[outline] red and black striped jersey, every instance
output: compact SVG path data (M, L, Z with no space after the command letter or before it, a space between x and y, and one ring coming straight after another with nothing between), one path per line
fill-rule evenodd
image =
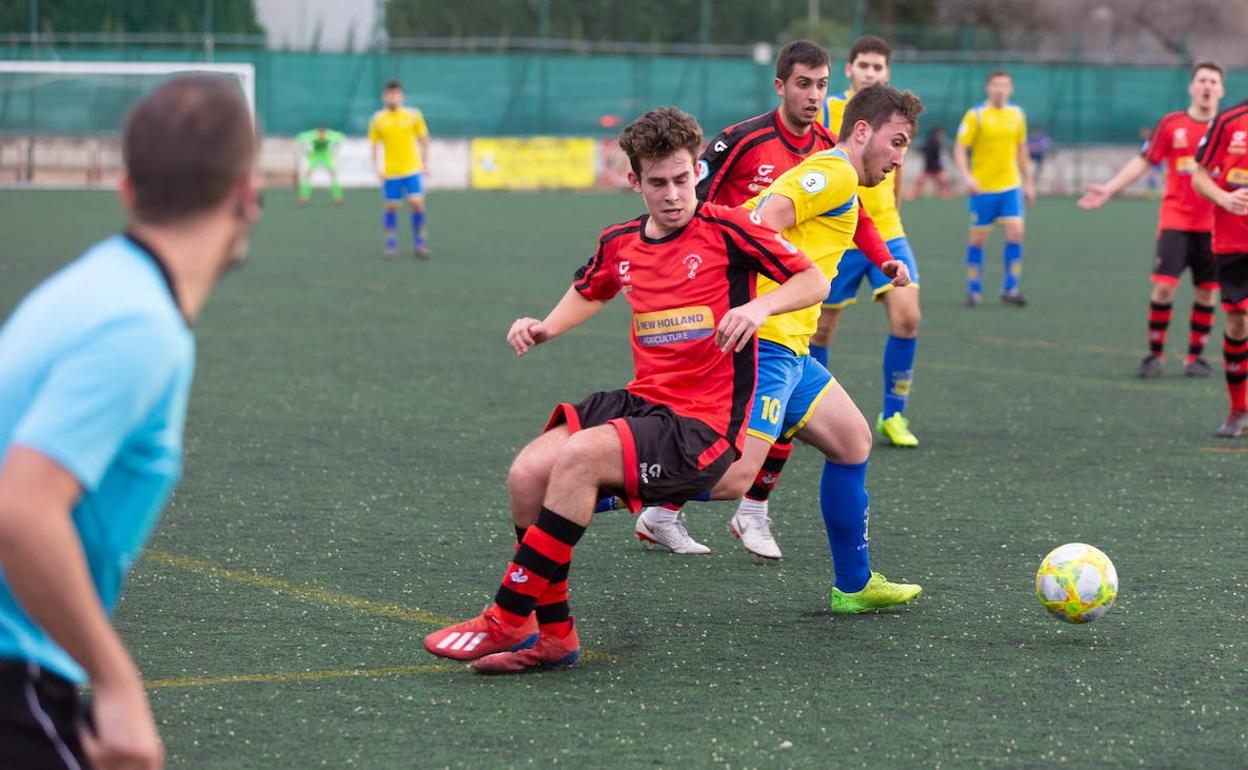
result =
M1196 162L1203 166L1222 189L1232 191L1248 187L1248 100L1227 110L1215 117L1196 151ZM1216 204L1212 241L1214 254L1248 253L1248 217L1233 214Z
M1152 165L1166 162L1165 188L1160 207L1158 230L1171 229L1186 231L1209 232L1214 228L1214 205L1194 190L1191 184L1191 176L1196 166L1195 155L1198 144L1205 133L1209 123L1195 120L1185 110L1167 114L1160 119L1140 153Z
M608 301L622 290L632 309L633 378L626 390L651 402L663 404L682 416L700 420L726 439L720 453L731 446L740 454L756 378L756 338L740 352L722 353L715 344L715 332L725 312L753 299L759 273L780 282L811 266L807 257L746 209L700 203L691 221L681 229L657 240L645 234L647 215L603 230L596 253L575 275L574 288L588 300Z
M806 136L800 137L789 132L776 109L730 126L708 143L697 164L698 174L697 193L699 200L735 207L756 196L782 174L813 153L831 149L835 144L835 137L823 126L816 121Z

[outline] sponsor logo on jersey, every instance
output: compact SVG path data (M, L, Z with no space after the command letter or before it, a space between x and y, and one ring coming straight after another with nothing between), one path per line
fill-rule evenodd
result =
M1238 188L1248 186L1248 169L1240 168L1233 168L1226 171L1225 180L1228 185Z
M1186 127L1177 127L1173 134L1172 142L1174 149L1185 149L1188 145L1188 137Z
M707 338L714 334L714 317L711 308L707 306L692 306L638 314L634 316L634 333L638 342L645 346L655 346L675 344Z
M1175 168L1178 173L1190 175L1195 171L1196 163L1194 156L1181 156L1176 161Z

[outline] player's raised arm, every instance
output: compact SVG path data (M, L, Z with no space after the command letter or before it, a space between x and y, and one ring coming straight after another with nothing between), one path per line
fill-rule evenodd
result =
M506 340L519 357L535 346L560 335L579 325L594 315L606 305L605 301L588 299L574 286L569 288L562 298L543 320L527 317L518 318L510 328Z
M1150 164L1143 155L1136 155L1126 162L1111 179L1103 183L1090 183L1085 186L1085 194L1076 202L1080 208L1091 210L1099 208L1110 199L1146 174L1150 168Z

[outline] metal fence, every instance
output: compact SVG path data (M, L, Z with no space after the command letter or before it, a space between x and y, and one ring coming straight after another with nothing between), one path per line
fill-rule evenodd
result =
M252 63L256 68L257 112L266 133L286 135L323 123L348 133L363 134L387 79L403 82L409 102L422 108L434 132L441 136L610 135L632 117L656 105L675 104L696 114L709 132L775 106L771 59L739 55L707 56L545 52L475 52L439 51L321 54L217 48L214 61ZM952 132L967 108L983 99L984 75L1002 65L1013 74L1016 85L1015 101L1027 110L1030 126L1041 126L1060 145L1135 142L1142 126L1151 125L1159 115L1185 105L1187 72L1183 67L1107 65L1067 62L895 61L892 82L917 93L927 105L923 128L939 125ZM118 127L116 99L91 80L48 84L37 99L12 98L0 74L0 134L112 134ZM202 61L203 50L146 46L74 48L74 60L119 61ZM0 46L0 59L28 59L35 50L25 45ZM1235 95L1248 80L1248 71L1228 72L1229 93Z

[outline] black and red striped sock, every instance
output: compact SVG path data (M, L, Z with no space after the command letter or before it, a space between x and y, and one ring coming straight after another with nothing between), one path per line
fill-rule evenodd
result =
M1149 324L1149 342L1150 354L1154 356L1164 356L1164 349L1168 328L1172 314L1172 303L1160 303L1151 301L1148 318Z
M765 460L752 485L745 495L748 499L760 502L765 502L777 484L784 466L792 453L793 445L790 441L778 441L772 445Z
M1214 322L1215 307L1197 302L1193 304L1190 319L1189 346L1186 361L1191 361L1200 357L1208 341Z
M1248 399L1246 395L1248 380L1248 339L1235 340L1227 334L1224 338L1223 350L1225 363L1225 377L1230 403L1230 410L1234 412L1248 411Z
M570 564L563 564L550 581L534 608L541 633L563 638L571 630L573 625L568 602L568 577Z
M573 548L587 529L543 506L535 524L526 530L495 596L495 604L503 621L516 626L522 625L533 611L550 584L562 573L566 584L566 568L570 562Z

